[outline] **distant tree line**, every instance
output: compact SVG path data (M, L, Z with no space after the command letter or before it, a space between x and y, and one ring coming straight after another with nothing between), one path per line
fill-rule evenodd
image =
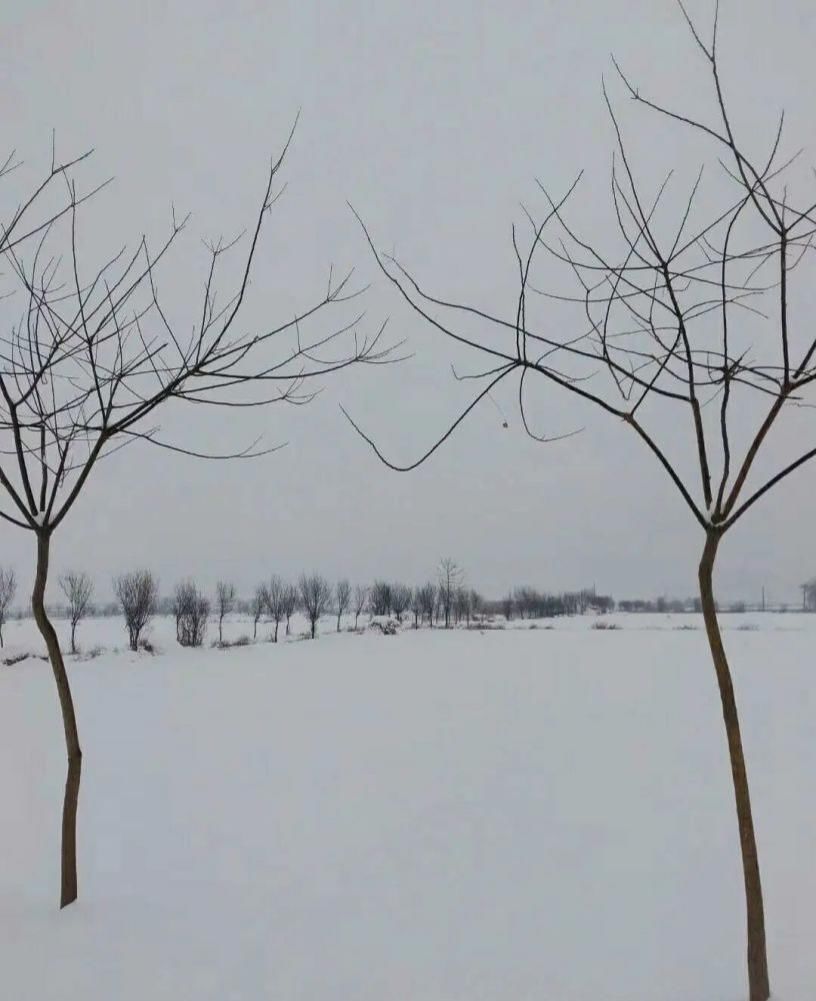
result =
M192 578L181 579L170 596L159 596L159 581L151 571L142 568L116 577L112 583L116 600L94 604L94 584L88 573L72 570L59 577L59 585L66 602L51 609L53 615L70 620L70 650L78 653L77 632L83 618L122 615L132 651L147 647L145 635L154 615L173 617L180 646L199 647L205 643L209 620L214 619L218 634L213 646L232 646L224 638L224 623L233 612L252 618L252 639L257 641L259 624L270 625L269 641L277 643L282 630L289 637L293 615L298 611L307 619L309 639L317 637L320 620L331 614L335 631L342 631L344 620L354 619L350 629L359 630L361 616L367 616L369 623L387 619L410 624L414 629L466 627L501 617L506 621L608 613L701 613L701 599L668 597L620 599L597 593L594 588L551 593L528 585L515 587L500 599L484 599L478 591L466 586L464 569L451 558L444 558L437 567L436 577L412 587L400 581L377 578L370 584L353 584L345 577L333 584L319 573L302 574L296 583L288 583L276 574L256 586L250 599L241 599L233 582L218 580L211 599ZM4 642L3 628L9 618L18 583L13 569L0 567L0 648ZM804 610L816 609L816 579L802 586ZM739 601L717 609L737 613L761 608ZM248 635L237 642L250 642Z
M594 590L586 589L574 592L553 593L539 591L529 585L516 588L499 601L487 603L486 608L495 614L500 613L509 621L515 618L525 619L546 618L584 614L591 612L604 613L614 611L616 602L612 597L596 594Z

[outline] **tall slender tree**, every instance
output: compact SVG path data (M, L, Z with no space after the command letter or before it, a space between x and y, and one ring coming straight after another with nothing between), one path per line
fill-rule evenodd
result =
M806 290L812 279L803 269L813 262L816 210L811 200L795 198L790 182L797 158L782 153L783 118L778 121L761 156L752 155L738 134L727 101L718 58L716 9L711 34L706 34L679 5L713 92L713 115L706 121L649 99L614 63L625 94L664 124L710 144L715 162L712 177L702 171L678 194L670 170L649 193L638 175L611 97L603 87L616 147L610 182L613 247L579 231L567 215L578 180L559 198L540 185L542 210L525 209L526 238L513 226L512 247L519 288L510 320L497 311L433 293L399 262L378 250L362 226L379 266L407 304L438 333L484 356L486 367L471 376L481 385L466 407L417 461L399 466L386 458L371 438L354 425L386 464L402 470L414 468L435 452L482 399L514 375L521 425L536 441L556 440L533 431L525 405L530 379L598 408L635 434L662 468L700 532L699 599L721 704L732 779L746 903L747 974L751 1001L766 1001L770 993L762 886L745 756L733 680L720 629L714 593L714 571L723 538L781 483L816 456L816 444L779 436L780 425L793 408L812 401L816 373L816 339L809 316L796 311L795 287ZM675 429L684 420L690 446L685 454L678 450ZM552 275L563 268L573 287Z
M252 602L253 624L253 639L257 639L257 629L259 621L268 607L269 601L268 586L264 583L256 586L253 596Z
M277 643L279 627L281 621L285 616L286 594L286 587L279 576L273 575L266 590L267 598L267 608L270 616L274 623L273 642Z
M340 632L342 617L349 608L351 601L351 587L350 582L346 579L342 579L337 584L335 588L335 601L337 616L337 632Z
M230 582L224 581L218 581L216 587L216 600L215 609L218 616L218 630L219 634L218 641L221 646L223 643L223 622L225 617L234 609L236 601L236 590L235 585Z
M285 635L290 636L290 625L291 617L297 609L300 598L298 588L294 585L290 584L285 586L283 596L283 612L285 619Z
M61 162L52 148L50 167L26 190L11 195L7 212L0 207L1 298L4 318L0 366L0 488L7 502L0 507L0 519L32 534L37 554L32 603L35 619L46 644L60 702L68 764L63 808L60 905L70 904L77 896L76 823L82 756L72 692L56 634L45 607L51 544L92 474L115 451L134 442L206 458L246 458L272 452L258 441L232 453L205 453L161 437L156 420L168 403L224 407L309 402L309 381L358 363L390 360L381 345L381 331L369 339L357 335L358 317L338 319L309 335L310 326L354 297L349 274L337 281L332 271L322 294L282 322L239 328L264 223L278 195L274 190L292 135L281 153L269 161L254 222L243 241L219 239L206 245L201 295L178 323L162 302L158 286L189 222L173 214L167 234L155 245L143 234L130 249L120 246L96 264L80 249L87 244L82 222L85 206L100 195L106 184L80 186L91 154ZM244 247L235 286L224 298L217 295L223 262ZM0 166L5 191L25 175L12 153ZM336 349L344 334L352 340L347 349Z
M438 579L438 598L445 621L445 629L450 628L452 615L455 606L457 593L461 586L463 577L463 571L453 558L447 557L440 561L437 573Z
M359 617L365 608L368 598L368 588L364 585L356 585L354 591L353 604L352 608L355 616L355 631L358 627Z

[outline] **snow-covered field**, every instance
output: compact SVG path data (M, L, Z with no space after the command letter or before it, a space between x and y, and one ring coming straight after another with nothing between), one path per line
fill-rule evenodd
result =
M109 648L94 658L69 662L85 755L80 810L80 902L58 913L58 820L65 772L61 728L49 666L33 658L0 669L0 996L15 1001L621 1001L741 1001L745 998L743 898L729 773L716 689L698 616L616 616L617 631L594 631L588 618L495 631L404 631L396 636L336 634L326 618L319 641L180 651L167 619L153 624L158 655L123 653L125 631L117 620L90 620L79 627L82 646ZM783 1001L811 1001L816 995L816 616L724 616L742 714L765 887L772 985ZM5 655L39 648L31 621L8 624ZM252 631L251 623L230 621L229 638Z

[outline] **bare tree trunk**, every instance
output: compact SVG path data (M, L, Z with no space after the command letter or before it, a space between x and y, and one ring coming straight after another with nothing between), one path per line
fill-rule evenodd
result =
M274 638L274 642L277 643L278 641L278 636L279 620L275 619Z
M718 683L729 752L739 831L746 901L747 925L747 957L750 1001L768 1001L770 992L765 933L763 896L747 774L733 683L718 623L713 590L713 569L721 535L716 532L709 532L699 567L700 594L706 630Z
M71 634L71 653L75 655L77 652L75 639L75 635L77 623L72 621Z
M60 908L70 905L77 897L76 822L81 772L82 756L71 690L56 632L45 611L44 598L49 562L50 536L43 532L37 532L37 559L36 574L32 597L32 604L35 620L46 645L58 692L65 736L68 766L63 805L61 847L61 885Z

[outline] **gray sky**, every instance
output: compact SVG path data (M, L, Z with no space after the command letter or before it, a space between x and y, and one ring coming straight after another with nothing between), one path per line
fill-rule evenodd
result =
M407 313L378 279L345 200L354 202L378 238L436 290L509 315L516 289L509 229L521 200L534 199L536 176L558 191L586 167L578 208L581 217L608 219L608 173L613 139L601 96L601 74L610 75L610 51L658 98L705 113L709 81L671 0L402 3L397 0L135 3L6 1L2 11L4 147L15 146L32 171L47 166L52 126L64 156L95 146L88 178L117 178L87 218L89 248L100 253L166 226L171 201L194 214L191 227L162 283L179 323L197 307L207 259L198 237L243 229L256 209L268 155L280 146L299 107L303 117L284 173L289 186L267 225L245 318L250 323L287 318L325 284L328 267L357 266L361 281L376 281L366 301L370 329L390 313L393 338L407 337L415 357L399 367L361 370L325 381L322 396L308 408L201 415L201 408L172 413L162 420L164 437L201 449L244 445L261 430L270 442L289 441L287 450L251 463L204 463L137 445L101 466L55 540L54 568L87 568L106 592L110 575L140 563L154 567L167 589L179 576L232 577L244 590L273 571L289 576L312 568L362 581L381 574L418 582L432 574L440 555L454 555L473 585L492 595L522 581L552 588L593 584L618 595L693 592L700 531L644 447L613 420L531 381L531 407L540 428L550 434L585 425L586 432L562 444L540 446L524 436L510 392L485 403L443 450L412 475L386 471L339 416L342 401L396 460L407 461L422 452L466 398L449 365L467 361ZM738 119L766 145L780 107L787 109L789 148L814 146L812 43L816 14L809 0L773 5L725 0L721 15L724 76ZM738 527L726 541L720 573L722 593L751 599L765 583L771 597L795 599L797 583L816 572L816 543L808 515L816 476L816 466L798 474ZM691 182L699 165L699 147L651 139L649 122L616 91L640 161L660 172L672 166ZM0 525L2 563L14 563L27 583L34 540L26 533ZM789 431L799 442L815 436L807 413ZM697 2L691 10L707 19L710 4ZM680 456L691 440L675 436Z

